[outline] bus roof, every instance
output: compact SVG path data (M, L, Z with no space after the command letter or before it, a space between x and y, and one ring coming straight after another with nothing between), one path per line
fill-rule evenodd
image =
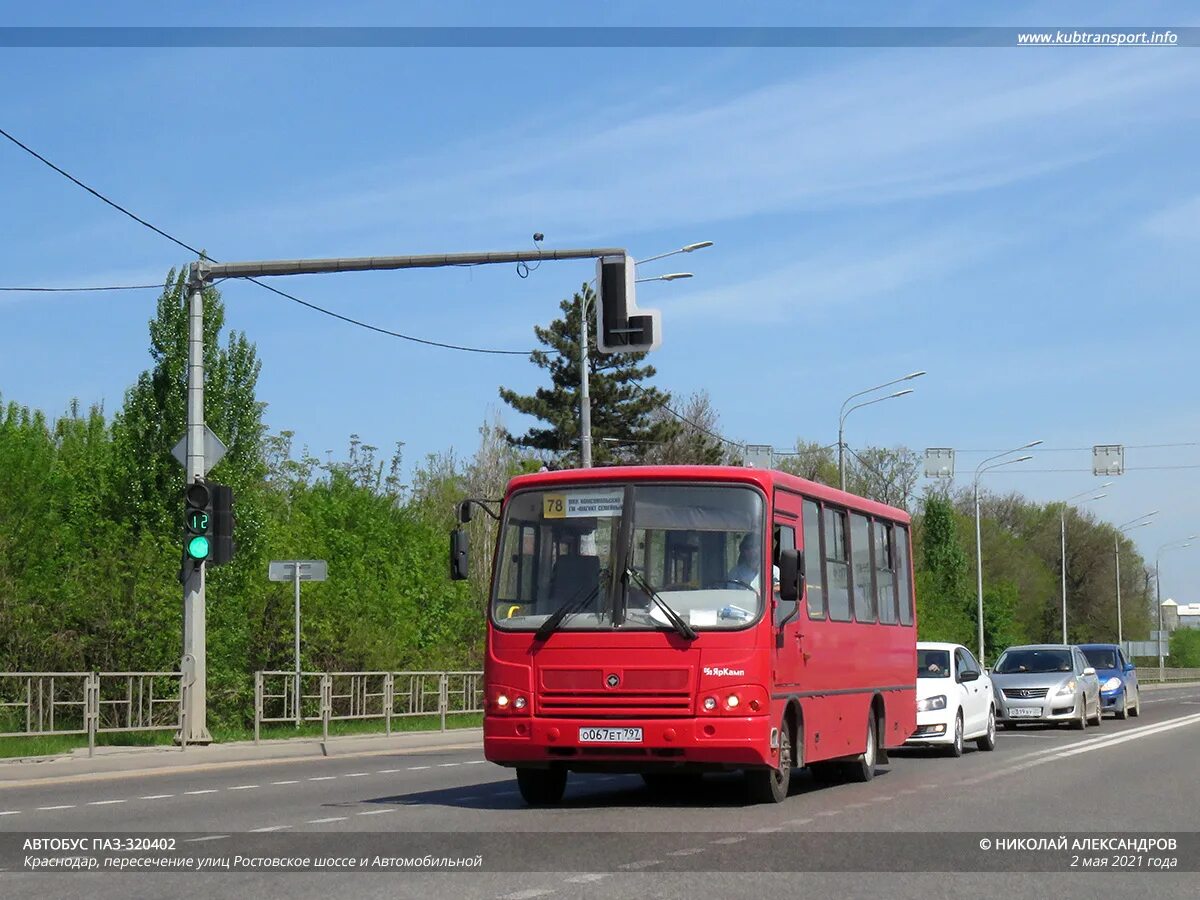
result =
M773 488L782 488L881 517L904 523L910 523L910 516L905 510L894 507L777 470L732 466L681 465L677 466L621 466L558 470L518 476L509 481L507 495L517 490L545 486L583 485L615 481L674 481L737 482L756 485L769 495Z

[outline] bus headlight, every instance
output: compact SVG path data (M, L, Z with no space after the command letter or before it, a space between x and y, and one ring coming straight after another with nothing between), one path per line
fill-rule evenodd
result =
M730 694L726 700L727 707L731 709L737 708L741 700L737 694Z
M703 706L706 711L710 711L715 710L717 706L717 702L715 698L711 696L704 698Z

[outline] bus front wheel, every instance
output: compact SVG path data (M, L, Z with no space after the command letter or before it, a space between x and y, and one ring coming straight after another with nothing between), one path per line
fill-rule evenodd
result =
M745 776L747 789L751 800L758 803L779 803L787 798L793 764L793 757L790 730L786 721L781 724L779 736L779 767L747 770Z
M531 806L541 806L556 805L560 803L564 793L567 777L567 770L559 768L540 769L526 768L517 768L516 772L519 791L526 803Z

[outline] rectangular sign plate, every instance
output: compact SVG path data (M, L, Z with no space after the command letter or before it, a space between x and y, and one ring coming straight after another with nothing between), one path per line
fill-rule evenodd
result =
M295 568L298 564L300 568L299 581L327 581L327 562L323 560L300 560L298 561L270 561L269 566L269 580L288 582L295 580Z
M543 518L617 517L622 513L624 490L608 491L578 491L546 494L543 499Z

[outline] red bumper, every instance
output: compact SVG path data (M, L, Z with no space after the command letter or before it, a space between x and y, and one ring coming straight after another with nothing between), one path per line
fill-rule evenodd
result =
M487 760L503 765L562 763L570 767L635 769L642 765L649 767L692 764L734 768L743 766L774 765L775 756L770 745L770 727L768 716L737 717L717 716L703 718L598 720L581 718L555 718L484 716L484 753ZM579 729L598 726L617 727L639 727L643 729L643 742L634 744L610 744L580 743Z

